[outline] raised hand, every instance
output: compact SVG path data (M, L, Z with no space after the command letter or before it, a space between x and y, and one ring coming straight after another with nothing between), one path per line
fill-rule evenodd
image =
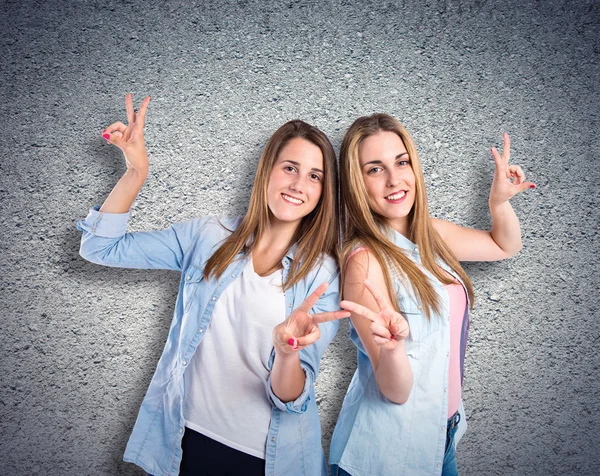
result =
M510 136L506 133L503 134L504 142L502 156L495 147L490 148L496 167L490 193L489 201L491 206L500 204L509 200L517 194L531 188L536 188L535 184L531 182L526 182L524 173L519 165L509 165L510 155Z
M375 300L379 308L379 312L376 313L366 307L351 301L345 300L341 302L341 307L361 316L371 321L370 329L372 334L372 340L378 346L387 350L395 350L399 342L404 339L409 335L409 327L407 322L401 314L395 311L388 299L368 280L364 280L364 284Z
M126 107L128 124L126 125L119 121L112 124L104 130L102 136L109 143L113 144L122 150L125 157L128 170L134 170L144 174L148 172L148 159L144 139L144 123L147 110L150 100L149 96L145 97L136 115L132 100L132 96L130 93L126 95Z
M319 339L320 335L318 324L324 322L349 317L351 312L341 310L330 312L325 312L317 314L309 314L311 309L326 290L329 284L325 282L318 287L313 293L309 295L301 305L293 311L285 321L275 327L273 331L273 339L276 350L285 354L290 354L302 350L315 342Z

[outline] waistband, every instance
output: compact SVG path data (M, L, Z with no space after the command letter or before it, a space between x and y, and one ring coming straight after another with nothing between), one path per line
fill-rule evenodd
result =
M448 430L453 429L458 426L458 422L459 423L461 418L459 412L457 411L456 413L449 418L447 424L447 428Z

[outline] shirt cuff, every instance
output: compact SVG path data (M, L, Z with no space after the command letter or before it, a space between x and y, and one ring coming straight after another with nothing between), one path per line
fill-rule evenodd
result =
M272 402L279 410L294 414L301 414L307 411L310 395L314 378L311 377L312 373L301 361L301 366L305 374L305 380L304 387L301 394L296 400L285 403L280 400L274 393L271 386L271 376L269 375L267 382L267 388L269 396Z
M128 221L130 216L130 211L121 214L101 212L99 210L100 206L94 206L89 212L86 218L77 222L76 225L79 230L87 232L97 236L108 238L118 238L126 233Z

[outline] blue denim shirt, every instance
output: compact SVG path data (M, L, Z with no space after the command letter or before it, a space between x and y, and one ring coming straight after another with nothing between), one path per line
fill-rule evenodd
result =
M331 464L336 465L353 475L387 475L428 476L441 474L446 442L448 395L448 377L450 345L449 298L443 284L426 271L440 297L442 305L440 314L433 314L429 320L422 312L409 283L400 276L391 274L399 306L410 327L410 333L406 340L406 352L415 379L407 402L403 404L392 403L379 390L372 365L355 329L351 325L351 338L358 349L358 367L348 388L332 439L330 457ZM401 234L390 230L394 243L405 250L408 257L417 263L421 262L417 246ZM461 341L461 376L468 329L469 318L467 305L463 322ZM461 417L455 440L458 441L466 429L466 421L462 401L459 409ZM444 263L438 264L458 279L455 273Z
M184 372L212 319L214 306L222 292L243 270L248 257L234 261L218 279L205 280L203 274L205 263L223 241L240 223L240 219L199 218L185 223L174 224L163 231L126 233L129 214L112 214L99 212L97 206L76 226L83 232L80 255L89 261L108 266L149 269L155 268L176 270L182 272L174 316L163 353L142 404L125 452L124 460L136 464L153 475L177 475L182 457L181 442L184 431L182 404L184 393ZM319 368L321 356L337 331L339 325L337 321L320 324L321 337L317 342L300 352L300 360L306 376L303 392L294 402L282 403L271 390L270 379L265 384L265 398L269 398L273 405L266 446L266 475L327 475L326 463L321 444L320 424L313 387ZM328 281L330 286L310 312L317 313L339 309L339 275L337 265L331 257L325 257L319 266L315 267L307 277L285 292L286 316L323 282ZM294 246L282 260L284 281L294 256ZM269 365L271 369L275 356L273 350Z

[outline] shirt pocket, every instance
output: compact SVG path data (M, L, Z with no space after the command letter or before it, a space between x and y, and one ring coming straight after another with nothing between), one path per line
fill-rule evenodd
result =
M182 297L183 303L184 313L188 313L193 303L197 304L200 299L201 294L200 289L204 280L204 269L193 265L192 265L184 272L183 279Z
M433 334L440 330L440 322L436 315L428 318L415 298L411 296L400 296L399 301L399 305L400 311L407 321L409 326L409 335L407 340L415 342L422 342L427 340Z

